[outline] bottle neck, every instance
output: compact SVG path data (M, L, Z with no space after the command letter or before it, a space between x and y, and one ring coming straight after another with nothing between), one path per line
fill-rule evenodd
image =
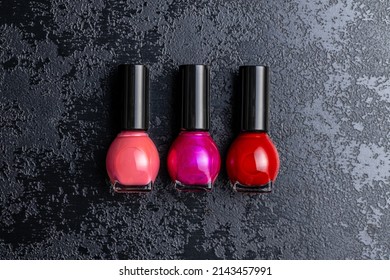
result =
M207 129L201 128L202 129L187 128L183 128L183 126L180 130L183 132L209 132L209 131L208 127Z
M245 129L241 128L240 133L266 133L266 134L268 133L268 129Z
M209 132L210 131L202 130L183 130L178 134L181 135L186 135L199 136L210 135Z

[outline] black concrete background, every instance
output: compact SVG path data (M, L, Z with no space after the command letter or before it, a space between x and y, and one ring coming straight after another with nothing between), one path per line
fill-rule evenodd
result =
M34 1L0 0L0 128L0 259L333 259L390 259L390 162L389 126L390 104L390 6L387 1L345 0L315 1L308 0L256 1L174 0L164 1L72 0ZM271 134L280 152L281 168L274 194L265 196L253 196L231 192L224 165L213 192L208 194L176 194L170 186L165 163L168 149L178 132L176 116L178 115L176 74L179 64L206 63L211 65L211 132L224 158L235 135L235 75L241 64L265 64L271 67ZM105 154L118 129L116 66L121 63L141 63L149 65L151 74L151 135L161 155L162 163L155 190L147 195L117 195L110 192L105 171Z

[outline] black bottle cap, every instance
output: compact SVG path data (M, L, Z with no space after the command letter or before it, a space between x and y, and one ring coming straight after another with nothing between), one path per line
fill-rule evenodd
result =
M179 68L181 80L182 99L181 118L181 128L185 130L209 130L209 66L205 65L181 65Z
M147 130L149 125L149 93L148 68L144 65L123 64L118 67L123 82L122 95L122 107L121 126L122 130Z
M268 66L240 66L241 89L242 93L241 108L241 131L268 131L269 100L268 97Z

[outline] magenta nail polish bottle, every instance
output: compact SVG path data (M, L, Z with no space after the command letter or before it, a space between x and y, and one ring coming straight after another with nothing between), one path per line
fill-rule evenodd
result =
M167 162L169 174L177 190L191 192L199 192L210 191L219 173L221 161L218 149L209 133L209 67L206 65L183 65L179 67L181 79L182 102L181 115L181 131L169 150Z

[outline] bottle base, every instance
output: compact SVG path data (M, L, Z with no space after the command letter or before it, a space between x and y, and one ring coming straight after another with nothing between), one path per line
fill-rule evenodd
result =
M263 185L257 186L250 186L241 184L238 182L234 183L233 185L233 189L238 192L254 193L258 193L262 194L271 193L273 188L273 182L271 181Z
M179 191L182 192L210 192L212 189L212 182L205 184L187 185L182 183L178 181L175 181L174 184L174 188Z
M125 185L118 183L120 182L115 182L112 186L113 190L118 193L146 193L152 191L153 187L153 182L151 182L146 185Z

